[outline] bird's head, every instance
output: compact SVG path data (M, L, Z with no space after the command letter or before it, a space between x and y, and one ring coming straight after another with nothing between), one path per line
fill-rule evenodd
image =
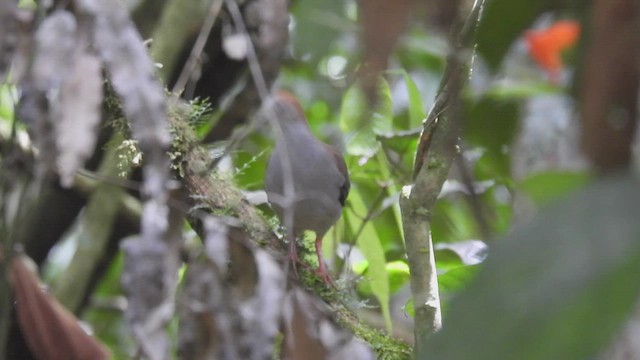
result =
M272 118L277 120L281 126L286 127L296 124L301 123L308 126L307 120L302 107L294 95L287 91L283 90L280 90L275 93L265 103L262 112L263 116L268 120Z

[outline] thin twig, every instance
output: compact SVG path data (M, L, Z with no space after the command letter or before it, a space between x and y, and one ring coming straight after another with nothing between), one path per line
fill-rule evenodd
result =
M133 180L123 177L109 176L111 175L97 173L89 170L84 169L80 169L76 171L77 176L86 178L94 180L100 183L105 184L117 186L129 190L138 191L142 191L142 186L141 182Z
M370 207L367 214L363 219L356 233L351 240L347 251L344 256L344 261L346 264L353 248L357 242L357 240L362 233L367 223L373 219L375 214L379 214L375 210L378 206L383 200L387 187L383 186ZM344 270L344 265L343 268L338 271L338 274Z
M266 102L269 97L269 90L266 83L255 48L245 24L238 6L234 0L225 0L227 8L231 16L235 26L239 29L247 44L247 59L251 75L259 97L262 104ZM246 138L254 131L255 125L253 120L246 127L232 136L226 146L223 154L211 162L210 169L215 168L219 161L234 151L242 142ZM279 123L275 118L275 114L269 109L265 109L267 120L275 131L278 139L283 136Z
M491 236L491 232L482 203L481 202L475 188L473 176L465 159L461 154L456 157L456 163L460 172L463 185L464 185L468 194L465 198L467 199L473 215L478 227L483 240L488 240Z
M222 6L224 0L214 0L211 5L207 16L201 28L197 38L191 51L189 57L182 70L179 77L172 90L172 93L177 95L183 91L192 75L198 61L203 51Z
M235 26L243 35L247 44L247 59L254 84L262 104L266 102L269 97L269 90L266 83L255 48L245 24L238 4L233 0L224 0ZM279 153L282 158L283 184L284 197L290 202L295 201L295 192L293 178L293 170L291 164L289 153L286 148L286 142ZM280 123L277 119L274 107L268 106L264 108L267 120L274 131L277 140L283 139L284 135L282 127ZM242 132L232 138L225 150L225 155L234 151L244 139L252 133L254 129L254 120ZM282 206L285 210L283 223L286 229L285 238L291 242L295 242L295 235L293 232L293 212L291 206ZM289 273L289 262L286 263L285 275ZM209 167L216 166L217 161L214 160ZM217 159L223 158L223 155Z

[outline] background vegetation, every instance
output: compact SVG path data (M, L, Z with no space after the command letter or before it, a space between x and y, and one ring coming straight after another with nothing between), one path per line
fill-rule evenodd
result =
M214 0L141 1L128 3L75 1L0 3L0 235L0 356L8 359L99 358L201 359L288 358L553 359L640 359L634 310L640 288L640 228L636 219L640 200L635 155L640 29L640 7L631 0L555 1L511 0L462 1ZM258 107L272 89L288 89L300 100L314 135L343 151L353 184L342 218L326 237L323 250L337 283L328 289L311 273L290 271L280 229L261 189L273 138ZM303 238L304 260L315 266L311 236ZM38 265L38 278L27 267L31 261Z

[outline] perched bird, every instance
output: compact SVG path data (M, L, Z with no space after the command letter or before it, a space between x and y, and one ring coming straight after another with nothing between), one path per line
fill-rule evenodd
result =
M292 94L282 91L275 94L267 106L267 115L275 119L271 124L280 129L273 129L276 136L276 146L269 160L266 172L265 187L269 202L283 225L289 226L294 236L290 243L290 257L294 264L299 261L296 248L295 238L306 230L313 230L316 235L315 245L319 266L316 273L327 283L331 282L322 255L322 238L338 220L350 189L349 174L343 157L337 149L318 140L312 133L301 106Z

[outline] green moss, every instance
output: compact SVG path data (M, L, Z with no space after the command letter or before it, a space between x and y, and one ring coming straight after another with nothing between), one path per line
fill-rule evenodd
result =
M355 329L355 335L370 345L376 354L376 358L380 360L393 360L412 359L412 348L407 344L389 337L383 331L366 326L362 326Z
M445 162L441 161L443 160L437 157L430 157L428 161L427 168L431 170L434 169L440 168L445 165Z
M395 360L408 359L412 359L412 348L407 344L391 337L381 330L373 328L353 315L353 312L343 305L350 302L346 297L347 292L330 286L327 286L320 277L316 275L314 270L318 263L314 261L306 261L307 256L303 256L306 266L298 266L298 276L303 286L319 296L329 304L333 304L332 311L335 313L338 324L343 328L351 332L358 338L368 344L376 354L377 359ZM315 252L307 254L315 259Z

